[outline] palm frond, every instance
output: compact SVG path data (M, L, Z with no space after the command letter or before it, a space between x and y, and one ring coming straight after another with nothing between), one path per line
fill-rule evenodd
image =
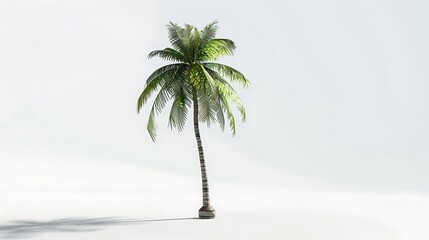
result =
M148 86L152 80L153 80L161 76L167 72L170 72L171 74L171 70L176 70L176 71L181 67L185 67L188 65L181 63L176 63L174 64L170 64L162 67L156 70L147 78L146 82L146 86Z
M204 46L200 51L197 57L197 60L202 61L212 61L216 60L220 57L233 55L236 47L234 42L232 40L226 39L212 39L207 41L207 42Z
M156 140L156 133L157 127L155 121L155 113L154 106L152 106L152 109L151 109L147 125L147 130L153 142L154 141Z
M196 28L194 27L193 26L191 35L189 37L188 46L190 53L192 59L196 59L198 53L199 53L201 45L201 36L200 31Z
M216 108L217 110L216 115L216 119L219 124L220 127L222 131L224 131L225 125L225 120L224 111L223 111L220 98L216 102Z
M172 98L173 94L172 90L172 86L174 82L174 80L173 80L163 86L155 99L151 109L147 126L147 129L153 141L157 140L156 139L156 133L157 127L155 121L155 113L160 114L163 109L168 101Z
M210 69L208 69L208 71L213 77L216 80L217 84L218 94L223 96L229 101L233 102L237 107L242 117L242 121L244 122L246 118L246 113L244 105L241 99L237 93L234 89L223 77L223 76L216 72Z
M216 121L216 115L219 109L219 106L215 104L218 102L218 98L214 99L213 94L209 93L207 93L211 91L207 85L205 90L202 90L197 93L198 97L198 117L200 121L206 123L208 127L209 125L210 127L211 123Z
M186 24L185 24L185 28L182 29L182 33L181 38L182 36L182 41L186 49L186 51L190 60L192 59L193 61L193 57L191 43L194 31L194 27L192 25Z
M236 131L235 120L233 113L230 106L229 105L227 97L221 94L219 95L220 103L224 112L225 112L227 117L232 134L234 136L236 135Z
M235 69L229 66L222 64L209 62L211 63L203 63L203 66L209 69L218 73L223 77L232 81L233 82L237 82L243 86L243 88L247 88L250 84L250 82L242 73Z
M178 129L178 131L182 131L184 128L187 117L188 112L188 108L190 108L191 104L191 100L190 95L192 90L187 86L185 84L181 84L176 90L174 94L175 101L174 99L170 112L169 120L168 124L170 128L174 127Z
M217 30L218 30L217 23L218 23L216 19L215 21L214 21L206 26L201 32L202 34L202 45L205 45L207 42L208 41L215 38Z
M201 90L204 86L205 83L204 82L205 78L200 66L196 64L190 66L189 74L188 78L189 82L193 89L194 89L197 91Z
M236 105L238 110L240 113L242 118L242 122L244 122L246 119L246 111L243 103L241 99L234 89L233 88L227 81L223 80L221 80L221 82L218 86L219 91L221 96L224 96L227 100L232 102Z
M211 115L209 116L212 122L218 122L220 127L223 132L224 130L225 122L225 118L223 112L222 106L220 100L219 94L221 94L218 90L216 93L216 98L212 99L211 100L210 105Z
M156 50L149 53L148 58L152 58L156 56L161 58L162 59L169 61L181 62L185 62L185 56L180 52L174 49L170 48L166 48L162 50Z
M197 92L198 99L199 105L199 118L201 122L206 122L209 127L212 122L216 121L216 117L218 110L219 112L218 96L216 83L212 76L206 70L203 65L197 63L196 67L198 74L197 76L200 80L200 85Z
M202 74L199 76L202 77L206 80L204 82L210 87L211 91L208 93L215 95L216 91L216 85L215 81L211 75L202 64L198 64L199 67Z
M172 47L182 53L185 57L186 58L188 58L189 54L188 50L184 42L184 33L185 29L182 28L175 23L171 22L167 26L170 44L172 45Z
M187 68L187 65L183 64L171 64L160 68L150 75L146 82L146 84L145 88L141 94L138 99L137 106L137 110L139 113L142 107L147 101L153 93L159 89L159 87L166 83L166 82L171 81L182 71Z
M204 89L202 89L198 91L197 92L196 96L197 94L198 108L198 117L199 121L204 122L206 122L209 117L210 111L210 104L207 96Z

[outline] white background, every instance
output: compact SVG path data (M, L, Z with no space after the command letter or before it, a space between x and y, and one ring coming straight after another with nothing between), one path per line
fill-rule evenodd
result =
M195 202L183 198L179 205L189 206L191 216L199 206L200 193L199 170L196 145L191 124L180 134L167 128L167 110L158 118L158 140L153 144L146 130L149 107L145 107L139 116L136 112L136 101L149 74L166 62L146 59L151 50L168 47L166 26L169 21L188 23L201 28L215 19L219 21L218 37L232 38L238 46L236 56L219 60L241 70L253 83L247 91L237 88L247 108L248 121L238 126L236 138L227 129L223 134L217 126L201 128L215 208L219 209L231 203L230 194L250 197L242 211L274 208L272 198L260 197L265 194L281 194L283 201L295 197L296 203L288 202L291 209L343 205L347 209L362 213L354 203L361 202L369 220L375 218L396 232L395 238L385 235L386 239L428 239L421 227L428 220L429 160L429 40L428 2L415 0L341 1L193 1L4 1L0 2L0 192L0 215L4 221L23 218L74 217L76 212L65 212L53 207L49 215L21 210L38 203L40 194L70 194L74 196L93 196L108 193L109 197L121 195L121 202L128 201L126 194L140 193L159 203L162 194L187 192ZM153 206L147 206L152 217L172 217L167 213L159 214ZM100 207L98 215L109 217L111 213ZM381 235L367 235L365 239L382 239ZM305 236L297 230L289 236ZM355 239L355 234L337 239ZM78 203L73 209L85 212ZM169 201L169 208L176 208L174 201ZM386 202L392 203L385 212Z

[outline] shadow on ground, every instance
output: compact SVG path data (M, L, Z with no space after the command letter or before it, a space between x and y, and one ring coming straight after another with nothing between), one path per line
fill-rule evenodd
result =
M91 218L85 218L67 218L44 221L22 220L11 221L5 224L0 225L0 237L3 238L13 239L33 237L39 234L51 232L80 232L101 230L103 227L110 226L119 225L140 224L152 222L160 222L173 221L199 219L197 218L177 218L155 219L126 219L115 217Z

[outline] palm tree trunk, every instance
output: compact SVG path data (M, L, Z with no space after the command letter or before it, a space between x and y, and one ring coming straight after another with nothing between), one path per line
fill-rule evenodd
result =
M198 101L195 91L193 97L193 112L194 114L193 119L195 135L197 143L199 155L200 164L202 181L202 185L203 205L199 211L199 218L215 218L215 211L213 207L211 207L210 203L209 190L208 181L205 163L203 148L199 130L198 113Z

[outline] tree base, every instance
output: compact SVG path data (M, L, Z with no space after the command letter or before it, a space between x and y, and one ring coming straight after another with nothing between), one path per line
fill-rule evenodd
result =
M215 210L212 206L208 205L206 206L204 206L199 209L199 218L202 219L211 219L215 218Z

